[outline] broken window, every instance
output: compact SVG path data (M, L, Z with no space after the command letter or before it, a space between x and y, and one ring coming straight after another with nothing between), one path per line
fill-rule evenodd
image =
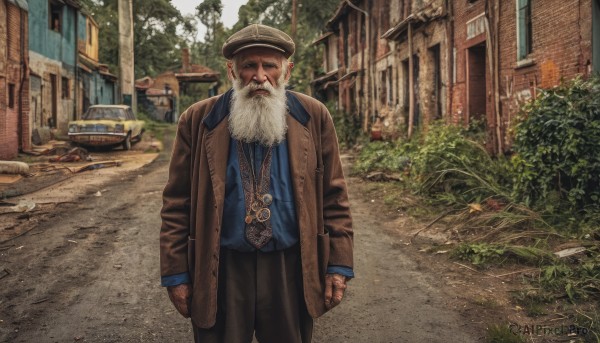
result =
M49 0L49 28L54 31L61 32L63 7L64 5L54 0Z
M531 0L517 0L517 40L518 60L525 59L532 51L532 30L531 7Z
M62 88L61 95L62 99L69 99L69 79L65 77L62 77L62 85L61 83Z
M15 105L15 84L9 84L8 91L8 107L12 109L14 109Z

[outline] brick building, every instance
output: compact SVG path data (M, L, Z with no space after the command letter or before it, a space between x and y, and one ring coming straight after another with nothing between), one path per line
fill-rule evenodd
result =
M28 3L23 0L0 0L0 160L7 160L16 157L20 149L26 150L30 148L29 103L28 42Z
M338 97L338 107L350 115L360 115L364 131L379 117L387 128L397 133L390 136L409 134L435 119L443 119L448 123L466 125L478 122L486 126L488 150L497 153L509 150L511 144L510 129L521 104L536 96L538 90L554 87L563 79L570 79L580 75L585 77L600 70L600 0L453 0L424 0L360 1L342 1L327 26L327 32L315 42L324 45L324 74L316 76L313 85L317 94L329 99ZM337 51L338 59L332 58L332 51Z
M562 79L571 79L579 75L587 76L600 67L598 50L594 55L593 49L600 49L598 24L600 20L598 0L519 0L506 2L494 0L455 1L454 8L454 42L456 55L452 99L452 121L467 124L475 120L484 121L487 127L488 147L493 152L507 151L511 144L511 137L507 132L514 123L514 119L521 104L535 97L538 90L551 88L559 84Z

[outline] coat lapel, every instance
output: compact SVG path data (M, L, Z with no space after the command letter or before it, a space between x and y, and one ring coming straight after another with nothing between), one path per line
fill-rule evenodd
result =
M221 213L225 194L225 181L229 147L230 141L230 137L227 120L222 120L214 129L206 132L205 145L207 153L207 160L215 198L216 205L219 206L219 213Z
M303 203L303 189L305 180L307 173L306 169L307 163L309 142L310 134L307 128L291 116L287 116L288 131L287 134L289 160L294 189L294 194L297 213L302 213L300 209Z

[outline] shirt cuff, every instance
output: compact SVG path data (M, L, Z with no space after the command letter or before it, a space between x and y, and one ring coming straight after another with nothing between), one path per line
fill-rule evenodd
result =
M344 266L340 266L330 265L327 269L327 274L339 274L344 276L348 278L353 278L355 277L352 268Z
M185 272L183 273L171 275L161 277L161 286L166 287L170 286L174 286L187 283L190 283L190 278L189 273Z

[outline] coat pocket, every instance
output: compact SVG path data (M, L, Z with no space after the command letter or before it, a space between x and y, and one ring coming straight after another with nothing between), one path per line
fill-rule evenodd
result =
M318 234L317 239L317 245L319 262L319 274L323 282L327 270L330 252L330 240L329 233L327 232L323 234Z

